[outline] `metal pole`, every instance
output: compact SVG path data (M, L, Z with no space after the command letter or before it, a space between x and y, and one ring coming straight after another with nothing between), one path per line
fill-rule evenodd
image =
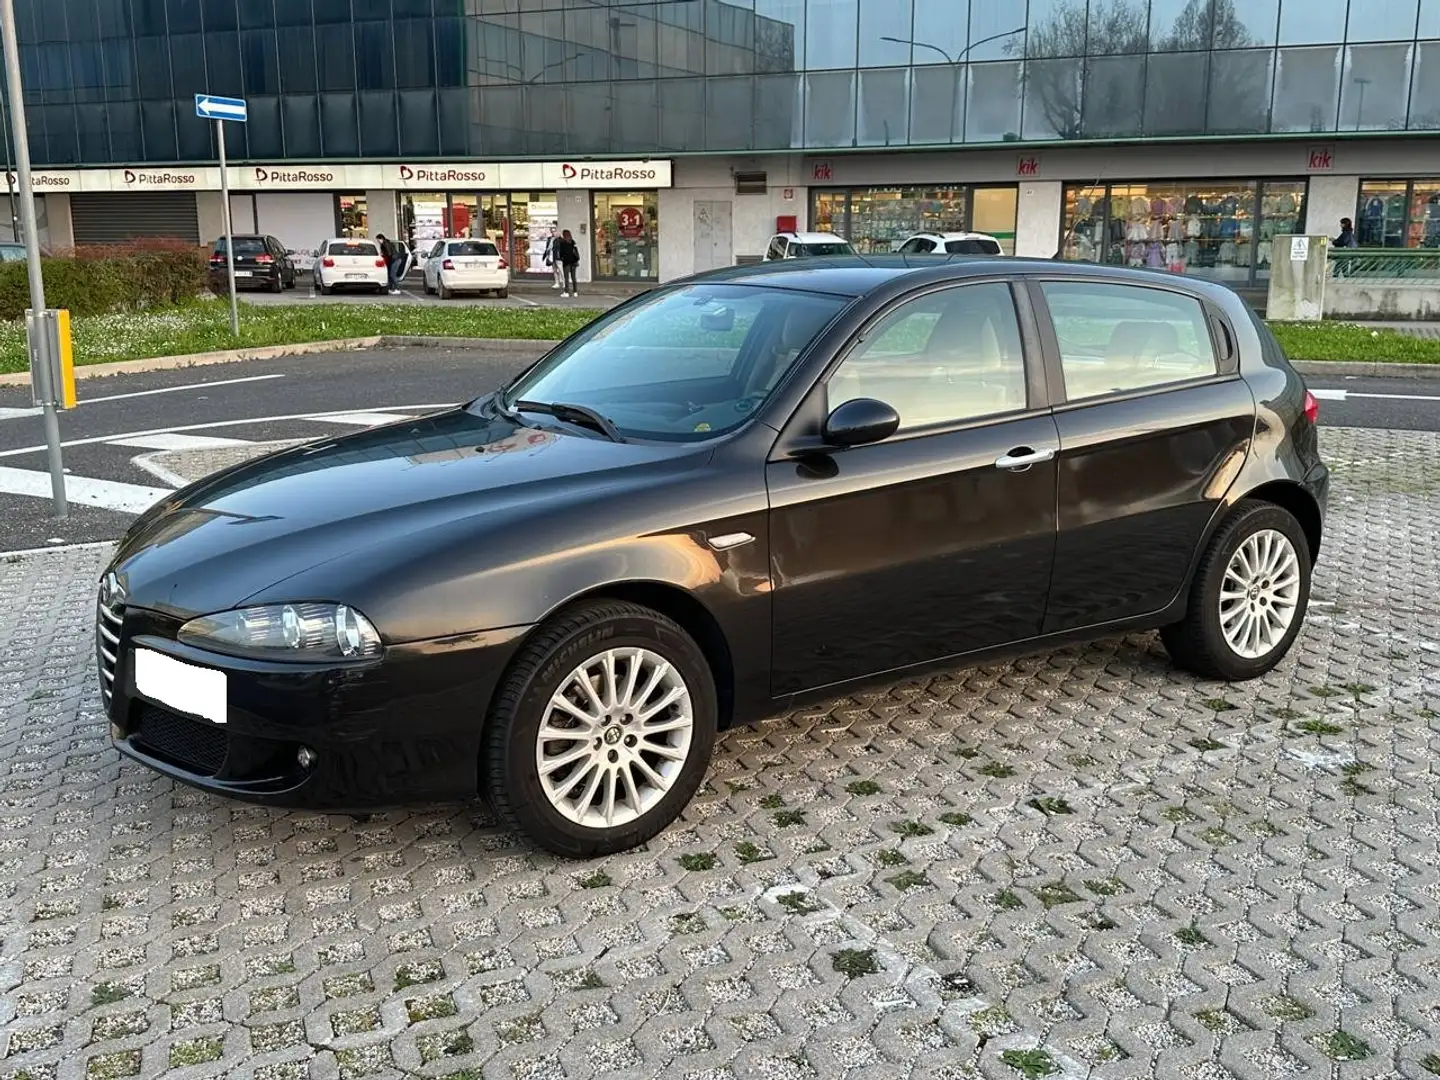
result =
M234 260L231 211L228 182L228 173L223 122L217 118L215 122L215 132L218 146L221 181L223 222L226 239L227 268L231 330L233 336L239 338L238 304Z
M37 221L34 199L15 15L12 0L0 0L0 33L3 39L16 168L20 190L20 209L27 253L27 265L32 307L38 324L41 313L46 310ZM51 399L42 403L44 429L47 448L55 516L63 520L68 514L57 407L56 394L45 395ZM32 356L36 345L31 342Z

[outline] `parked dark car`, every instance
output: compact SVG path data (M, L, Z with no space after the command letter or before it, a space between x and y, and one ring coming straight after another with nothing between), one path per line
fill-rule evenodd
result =
M146 511L124 538L100 585L98 640L101 685L117 748L162 773L213 792L279 806L356 809L488 794L508 822L553 852L584 857L639 845L675 819L700 785L717 731L867 682L1120 632L1157 627L1177 664L1210 679L1250 680L1282 660L1302 628L1329 477L1317 449L1317 404L1266 328L1231 290L1189 278L1047 260L882 257L780 262L714 271L637 296L573 335L501 390L437 414L282 452L211 476Z
M260 289L275 293L295 288L297 272L293 253L274 237L259 235L238 235L233 237L236 284L237 290ZM228 292L227 272L226 239L222 237L215 242L209 262L210 287L218 292Z

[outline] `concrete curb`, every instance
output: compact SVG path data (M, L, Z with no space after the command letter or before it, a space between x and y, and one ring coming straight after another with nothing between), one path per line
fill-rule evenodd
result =
M395 347L516 351L525 348L548 350L560 343L553 340L510 338L499 339L409 335L379 335L365 337L108 363L76 366L76 378L82 379L288 357L340 351ZM1294 361L1294 367L1304 375L1351 377L1389 377L1413 379L1440 379L1440 363ZM0 386L21 386L30 384L29 372L0 374Z
M405 347L514 350L518 346L531 346L547 350L560 343L552 340L520 339L457 338L438 336L378 335L366 337L157 358L90 365L78 365L75 369L77 379L95 378L121 374L139 373L322 353L390 347ZM0 386L28 386L31 380L28 372L0 374Z

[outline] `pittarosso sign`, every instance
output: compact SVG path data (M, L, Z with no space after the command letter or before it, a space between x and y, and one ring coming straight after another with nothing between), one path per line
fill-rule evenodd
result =
M673 185L672 161L579 161L499 163L428 163L369 165L248 165L229 168L229 187L241 191L327 191L406 190L410 191L499 190L645 189L668 188ZM40 170L31 172L36 193L120 192L141 190L164 191L220 191L219 168Z

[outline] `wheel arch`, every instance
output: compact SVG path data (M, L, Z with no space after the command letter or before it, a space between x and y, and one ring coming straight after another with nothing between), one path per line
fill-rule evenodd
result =
M1323 522L1321 510L1315 498L1299 483L1287 480L1272 480L1246 492L1232 504L1217 526L1225 520L1243 500L1266 502L1284 509L1296 519L1305 535L1312 565L1318 559L1323 533Z

